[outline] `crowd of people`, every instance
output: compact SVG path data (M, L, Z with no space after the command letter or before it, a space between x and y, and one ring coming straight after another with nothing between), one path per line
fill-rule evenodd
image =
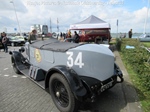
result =
M68 38L72 40L72 42L77 43L79 43L79 39L80 37L76 31L74 31L74 35L73 33L72 35L70 30L66 33L59 32L61 33L57 35L57 38L60 40L64 40ZM38 40L37 39L37 31L35 30L31 30L33 31L29 34L28 41L31 45L32 41ZM43 37L44 33L42 33L42 39L43 41L44 39L43 38L45 37L44 35Z
M72 35L70 30L66 33L62 33L62 31L59 35L60 38L63 38L63 40L68 39L72 40L71 41L71 42L78 43L79 43L80 39L80 37L76 31L74 31L74 35L73 33ZM7 35L4 31L2 34L1 32L1 37L0 42L2 43L2 47L5 53L9 52L8 51L8 47L7 46L8 40ZM28 41L31 45L32 41L38 40L37 39L37 32L34 28L34 31L33 29L29 35L28 40L25 41ZM128 33L129 38L132 38L132 29L130 29L130 31ZM122 34L121 33L120 38L125 38L126 37L125 33L124 35Z
M57 35L57 38L60 37L59 40L63 40L67 39L72 42L77 43L79 43L80 37L76 31L75 30L73 35L70 30L66 33L59 32L61 33Z

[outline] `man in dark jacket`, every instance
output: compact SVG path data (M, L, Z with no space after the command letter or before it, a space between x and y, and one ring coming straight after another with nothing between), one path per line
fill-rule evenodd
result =
M74 41L75 43L79 43L79 40L80 38L76 31L73 33L75 33L74 36Z
M132 29L128 32L129 38L132 38Z
M34 29L34 31L33 29L28 38L28 40L30 44L37 39L36 33L38 32Z

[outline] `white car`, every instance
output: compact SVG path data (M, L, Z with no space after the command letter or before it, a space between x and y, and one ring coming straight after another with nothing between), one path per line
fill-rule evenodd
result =
M150 35L146 34L143 34L139 36L139 40L142 42L150 42Z
M8 37L9 41L8 39L8 45L9 43L12 47L13 46L21 44L24 44L25 42L25 40L23 36L11 36L13 37Z

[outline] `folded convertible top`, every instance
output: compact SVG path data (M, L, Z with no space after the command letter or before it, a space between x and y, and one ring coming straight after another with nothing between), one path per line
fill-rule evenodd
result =
M50 39L42 41L37 41L31 44L30 43L31 47L32 47L40 49L53 51L60 52L65 52L69 49L74 48L78 46L83 45L81 44L66 42L61 42L56 39L50 38Z

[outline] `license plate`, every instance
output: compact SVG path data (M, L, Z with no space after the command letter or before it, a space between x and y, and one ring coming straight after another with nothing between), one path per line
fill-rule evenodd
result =
M103 84L100 90L102 93L104 91L112 86L113 86L113 80L108 83L104 85Z

